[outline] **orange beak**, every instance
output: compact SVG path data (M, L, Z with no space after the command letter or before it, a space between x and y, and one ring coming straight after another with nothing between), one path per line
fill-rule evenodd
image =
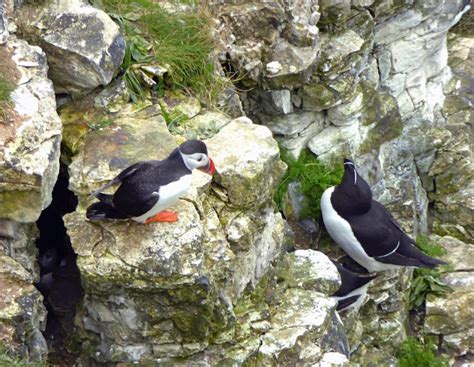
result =
M212 176L216 171L215 166L213 161L209 156L209 163L207 167L203 168L197 168L200 170Z

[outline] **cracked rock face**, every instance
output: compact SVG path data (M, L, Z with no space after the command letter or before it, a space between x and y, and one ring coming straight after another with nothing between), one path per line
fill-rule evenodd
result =
M19 8L16 15L20 33L25 37L41 47L47 55L50 69L49 76L54 83L56 93L66 93L78 96L86 94L98 86L108 84L118 69L123 59L125 51L125 42L119 31L118 25L114 23L106 13L91 6L86 2L81 0L63 1L56 0L47 2L43 7L25 5Z

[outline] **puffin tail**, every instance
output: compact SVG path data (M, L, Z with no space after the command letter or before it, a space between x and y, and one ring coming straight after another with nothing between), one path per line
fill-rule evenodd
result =
M94 221L102 220L107 219L124 219L128 218L128 216L118 211L113 207L112 200L112 195L102 194L104 193L98 193L96 196L100 201L92 204L88 207L86 212L86 216L89 220Z

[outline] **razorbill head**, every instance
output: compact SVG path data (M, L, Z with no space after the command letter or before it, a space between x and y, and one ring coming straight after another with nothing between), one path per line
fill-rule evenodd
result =
M177 213L165 210L179 199L188 189L191 184L192 172L195 168L211 175L215 174L215 165L209 156L205 143L199 140L191 140L185 142L175 149L171 153L166 159L160 161L156 160L138 162L125 169L112 180L90 195L100 200L88 207L86 215L89 220L118 219L124 219L128 218L141 223L164 222L175 222L178 218ZM106 189L116 184L121 184L112 196L101 192Z
M345 158L344 163L344 175L339 186L327 188L321 198L321 209L324 224L329 234L338 245L342 247L349 256L370 272L387 270L404 266L432 268L444 262L430 257L421 252L415 245L414 241L406 234L385 207L378 202L372 199L372 194L368 183L359 175L353 162Z
M341 287L331 296L338 301L337 310L340 311L346 310L352 308L356 308L361 306L365 298L370 281L374 279L377 275L364 275L353 272L347 269L340 263L333 261L341 277Z

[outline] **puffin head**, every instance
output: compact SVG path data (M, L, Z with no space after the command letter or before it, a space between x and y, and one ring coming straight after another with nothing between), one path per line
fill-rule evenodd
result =
M191 170L198 169L202 171L211 175L215 174L215 166L213 161L208 155L207 147L203 141L199 140L188 140L180 145L178 148L179 151L187 168Z

